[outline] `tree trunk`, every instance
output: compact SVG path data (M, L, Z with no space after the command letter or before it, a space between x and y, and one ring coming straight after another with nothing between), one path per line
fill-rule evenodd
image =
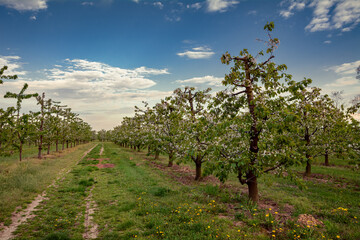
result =
M157 151L155 152L155 156L154 160L158 160L159 158L159 151Z
M64 150L65 142L63 140L62 145L62 150Z
M43 157L41 156L42 150L42 145L39 145L38 148L38 159L41 159Z
M21 142L20 140L19 151L19 160L22 161L22 147L23 147Z
M257 155L259 150L258 148L259 136L260 132L257 128L257 121L258 121L256 113L256 106L254 102L254 93L253 86L251 80L251 75L249 63L247 60L245 63L245 73L246 77L245 86L245 92L247 97L247 101L252 123L250 129L250 145L249 149L251 153L250 158L250 165L252 166L256 163L257 159ZM257 178L252 170L249 170L246 174L246 184L248 185L248 189L249 199L256 203L258 202L258 198ZM240 177L241 179L241 174Z
M196 173L195 180L200 180L202 176L201 177L202 173L201 168L202 163L199 156L198 155L195 162L196 166Z
M67 139L66 144L66 148L69 148L69 143Z
M49 142L47 150L47 154L50 154L50 146L51 146Z
M173 157L174 155L172 151L170 151L169 154L169 158L168 167L172 167L173 165Z
M309 159L307 160L306 169L304 175L304 177L309 177L311 174L311 164Z
M307 151L306 156L307 161L306 164L306 169L303 176L305 177L309 177L311 174L311 157L309 153ZM307 147L310 146L311 141L310 138L309 130L307 127L305 130L305 138L304 138L306 142L306 145ZM306 111L304 114L305 118L306 116Z
M325 151L325 166L330 166L329 161L329 156L328 151Z
M149 145L148 148L148 154L150 154L151 149Z
M56 152L58 152L58 139L56 139Z
M139 144L138 146L138 152L142 151L141 150L141 148Z
M255 203L257 203L259 199L258 193L257 178L252 171L249 171L246 175L247 180L248 190L249 199Z

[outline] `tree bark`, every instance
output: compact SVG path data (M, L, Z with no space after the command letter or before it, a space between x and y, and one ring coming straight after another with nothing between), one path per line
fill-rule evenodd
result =
M245 73L246 77L245 84L245 94L246 92L248 106L252 121L250 129L250 147L249 149L251 153L250 158L250 165L254 165L257 159L257 155L259 150L258 148L259 136L260 133L257 127L257 116L255 110L256 107L254 101L254 92L253 92L251 76L248 58L245 62ZM248 185L248 189L249 199L256 203L257 203L259 199L258 195L257 178L253 171L251 169L246 172L246 184Z
M170 151L169 154L169 158L168 167L172 167L173 165L173 157L174 155L172 151Z
M22 150L23 146L21 141L20 140L19 149L19 160L22 161Z
M311 174L311 155L308 153L306 153L306 159L307 159L305 172L304 173L304 177L309 177ZM307 128L306 127L305 134L305 139L307 148L309 145L310 147L310 142L311 142L309 133L309 129ZM305 114L305 118L306 116L306 112L305 112L304 116Z
M47 154L50 154L50 148L51 144L49 142L47 150Z
M325 151L325 166L330 166L329 161L329 156L328 151Z
M311 166L310 159L308 159L306 165L306 169L304 175L304 177L309 177L311 174Z
M259 199L258 192L257 178L253 172L251 171L249 171L246 175L247 180L248 190L249 199L253 201L255 203L257 203Z
M41 159L43 157L41 156L42 150L42 145L39 145L38 148L38 159Z
M158 160L159 158L159 151L157 151L155 152L155 156L154 160Z
M197 180L197 181L201 179L202 175L202 168L201 170L202 163L200 159L200 156L197 156L195 162L196 167L196 171L195 180Z

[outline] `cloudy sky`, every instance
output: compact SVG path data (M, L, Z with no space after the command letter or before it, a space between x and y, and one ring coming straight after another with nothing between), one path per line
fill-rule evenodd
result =
M0 0L0 67L6 64L9 68L8 74L18 74L19 80L7 80L0 87L0 95L4 95L6 91L18 92L25 82L29 83L28 93L45 92L47 97L68 105L95 129L111 129L120 123L123 116L132 115L134 105L142 106L142 101L154 103L167 96L176 88L187 85L203 88L210 87L216 90L221 89L221 81L230 68L220 63L220 56L227 51L236 56L242 48L246 48L255 53L265 47L257 38L266 39L263 27L267 21L275 21L274 36L279 38L281 42L274 61L279 64L288 64L288 73L292 74L295 80L300 80L305 77L313 79L313 85L323 88L325 94L337 90L344 90L344 95L349 99L360 92L360 83L356 78L356 67L360 65L360 0L282 0L201 0L193 1L107 0ZM27 100L24 110L36 109L35 100ZM1 107L13 105L14 101L7 100L0 98Z

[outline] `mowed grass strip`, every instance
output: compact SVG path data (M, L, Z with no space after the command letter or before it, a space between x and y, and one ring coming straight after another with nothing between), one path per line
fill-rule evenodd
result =
M218 207L218 203L213 199L199 194L199 191L190 186L186 186L179 184L160 172L143 163L143 158L136 155L111 143L104 143L104 157L110 158L109 163L115 164L115 168L106 168L92 173L97 182L93 192L93 199L97 204L97 210L94 215L94 220L99 226L99 239L219 239L251 239L252 234L265 237L264 233L260 232L252 233L245 228L241 230L232 220L219 215L223 210Z
M20 225L15 234L18 236L14 239L69 239L71 235L71 239L82 239L82 234L84 231L84 223L85 199L87 196L90 188L96 183L94 179L88 176L94 171L98 171L98 168L90 165L86 166L79 163L75 166L72 166L72 170L54 186L48 189L46 199L40 205L35 213L35 217L29 220L24 224ZM98 155L99 149L99 143L81 162L85 161L89 156L93 157ZM84 152L75 158L76 163ZM94 145L93 143L88 149Z
M20 163L15 153L12 157L0 158L0 221L6 225L11 224L11 215L18 206L18 210L24 209L32 200L56 179L60 171L64 168L64 172L76 163L87 149L94 145L92 142L88 144L80 145L70 149L67 149L58 153L52 153L51 157L44 158L40 160L36 158L36 149L32 148L28 149L27 157ZM33 154L31 159L29 156Z

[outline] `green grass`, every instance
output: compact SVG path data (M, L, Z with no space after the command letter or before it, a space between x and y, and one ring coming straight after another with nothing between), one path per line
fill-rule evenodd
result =
M49 158L40 160L34 157L36 154L36 149L32 148L26 149L27 159L21 162L19 162L16 155L14 156L4 158L0 158L0 221L8 225L11 223L11 213L18 207L25 208L27 203L29 203L50 184L54 180L61 169L69 169L73 166L75 162L79 160L85 150L89 148L92 144L86 144L75 147L75 148L66 150L62 153L58 153L56 157ZM33 159L29 157L33 155Z
M48 200L42 203L34 218L19 227L17 239L81 239L84 232L84 218L87 198L92 190L92 199L97 205L94 215L94 220L98 225L98 239L256 239L336 239L360 239L359 223L360 211L358 182L360 175L358 171L344 166L327 167L314 163L312 172L324 175L327 181L312 179L304 181L305 188L301 190L293 181L268 174L259 179L260 203L256 205L249 201L246 195L246 187L239 184L234 174L224 186L211 182L199 182L191 181L185 185L177 181L177 177L187 177L194 173L175 172L169 173L153 166L144 152L138 153L129 149L121 148L111 143L103 143L94 148L57 186L48 190ZM310 214L324 224L308 227L297 222L298 217L303 214ZM97 163L102 145L105 150L101 158L110 158L102 162L115 164L114 168L99 169L93 165ZM166 167L167 161L166 156L162 156L158 162ZM300 172L304 166L293 168Z
M360 171L350 166L346 165L347 161L333 158L329 161L334 166L327 167L322 165L323 159L318 159L313 163L312 172L320 175L320 180L316 179L310 179L303 181L305 187L302 191L292 180L277 177L271 174L264 175L259 180L260 206L255 206L248 202L246 195L247 187L240 185L235 175L232 175L227 183L229 187L222 188L209 184L192 184L196 187L195 192L201 192L200 197L204 196L211 197L217 200L219 211L226 208L226 204L231 204L233 208L232 212L227 209L227 213L231 215L236 219L245 223L251 229L250 232L254 232L257 227L268 232L268 238L273 238L273 230L276 239L287 239L294 238L294 233L298 233L301 239L323 239L322 235L327 239L338 239L337 235L342 239L360 239L359 223L358 219L360 216L360 205L359 201L360 197L359 187L360 183ZM314 228L310 228L299 226L297 219L300 214L310 214L317 219L322 221L324 225ZM304 166L293 167L299 174L304 171ZM167 158L161 158L159 162L165 165L167 162ZM194 170L194 166L187 164L187 166ZM145 156L144 152L136 155ZM254 238L261 239L260 235ZM256 213L252 209L257 209ZM272 208L271 212L268 208ZM277 210L277 214L273 213Z

